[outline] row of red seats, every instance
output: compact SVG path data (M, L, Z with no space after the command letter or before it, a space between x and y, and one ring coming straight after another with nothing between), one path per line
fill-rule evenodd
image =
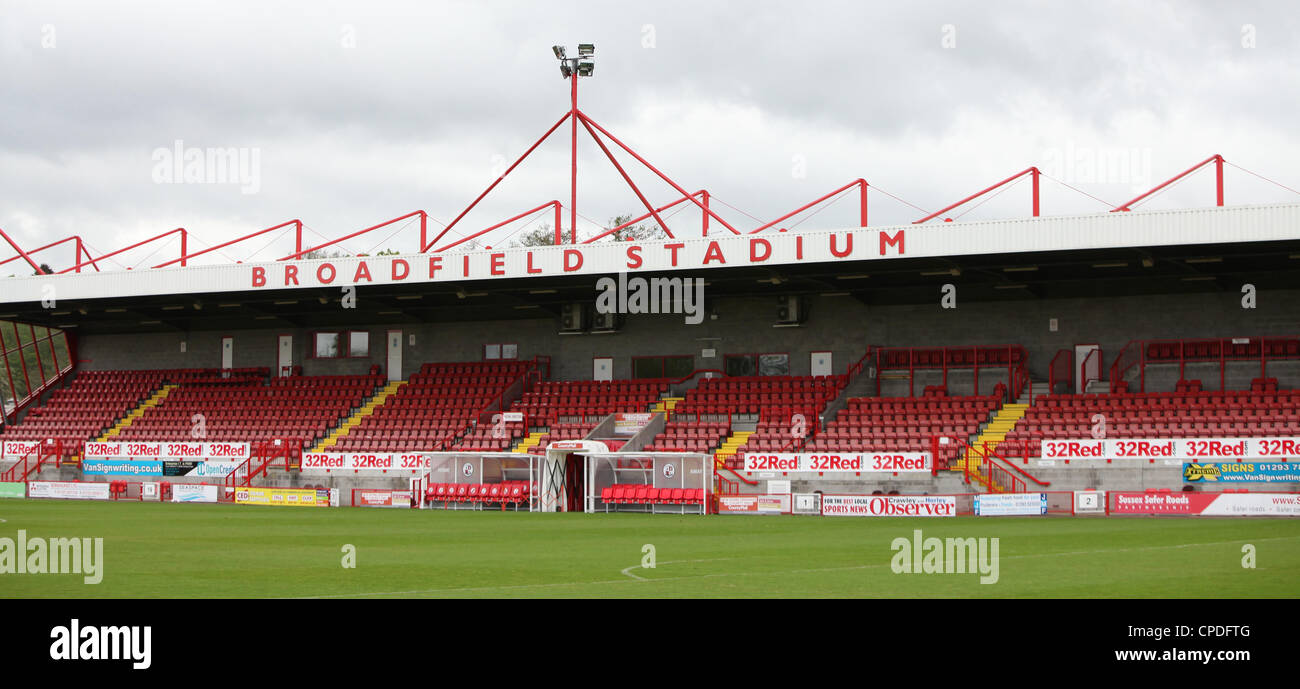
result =
M459 503L487 503L518 504L527 503L530 493L530 484L526 481L505 481L505 482L485 484L479 483L443 483L429 484L425 496L426 502Z
M1185 359L1218 360L1222 357L1237 358L1255 358L1261 356L1261 348L1265 357L1289 358L1300 356L1300 338L1292 337L1270 337L1262 339L1252 339L1247 343L1234 343L1231 339L1176 342L1153 342L1146 345L1147 360L1174 360Z
M1009 363L1018 363L1027 359L1027 355L1023 347L1016 345L935 348L885 349L880 351L878 357L878 369L895 369L913 367L940 367L944 365L951 367L970 367L976 365L1005 365Z
M625 484L616 484L602 488L601 497L602 501L609 504L673 504L678 505L699 504L704 501L704 489L668 488L656 488L649 485Z

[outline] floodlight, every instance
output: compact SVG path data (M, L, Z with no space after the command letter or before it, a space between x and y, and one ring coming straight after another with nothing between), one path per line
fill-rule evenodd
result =
M557 59L565 59L566 55L566 51L563 46L555 45L552 49Z
M577 66L577 72L580 77L588 77L592 76L594 69L594 62L584 61L586 62L579 62Z
M563 77L567 79L571 77L573 72L568 62L563 60L560 64L560 70Z
M585 43L578 45L579 56L589 56L594 54L594 44Z

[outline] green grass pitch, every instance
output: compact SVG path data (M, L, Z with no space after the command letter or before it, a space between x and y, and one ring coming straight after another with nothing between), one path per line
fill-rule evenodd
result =
M85 585L80 575L0 574L0 598L297 597L609 597L1231 597L1300 597L1300 519L1106 518L962 518L942 519L542 514L429 510L285 508L252 506L0 500L0 538L16 539L19 528L30 538L104 538L104 577L99 585ZM915 528L928 537L999 538L999 581L981 585L978 574L895 574L890 566L894 538L911 538ZM644 544L655 546L656 568L641 568ZM342 567L345 543L356 547L356 568ZM1255 568L1243 568L1243 545L1255 546Z

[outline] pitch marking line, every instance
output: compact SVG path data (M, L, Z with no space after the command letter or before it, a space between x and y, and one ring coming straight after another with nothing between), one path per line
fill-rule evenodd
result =
M722 560L734 560L737 558L710 558L701 560L664 560L664 562L657 564L677 564L695 562L722 562ZM638 581L651 581L651 578L634 575L627 569L643 569L640 564L633 564L632 567L625 567L618 572L633 578Z
M535 588L545 588L634 583L639 580L653 583L684 580L740 576L765 576L800 573L809 573L876 569L891 566L887 564L871 564L825 568L811 568L762 572L737 572L650 578L638 577L628 572L623 572L636 580L626 578L609 580L476 587L462 587L434 589L382 592L336 594L296 597L290 599L361 598L391 596L429 594L450 594L475 591L502 591ZM1003 558L1008 560L1130 552L1213 546L1300 539L1300 535L1254 539L1141 547L1135 548L1105 549L1020 555ZM741 558L721 558L732 560ZM638 565L626 569L635 569Z

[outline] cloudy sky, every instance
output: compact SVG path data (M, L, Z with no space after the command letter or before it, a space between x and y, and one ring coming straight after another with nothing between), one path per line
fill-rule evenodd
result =
M550 46L595 43L595 77L580 81L579 107L688 190L709 189L722 216L743 231L768 221L861 176L871 184L871 225L909 222L1030 166L1114 205L1217 152L1236 165L1300 190L1300 12L1292 2L734 2L114 2L3 2L0 21L0 226L28 249L78 233L100 254L181 225L193 232L191 251L295 218L305 221L309 245L419 209L447 224L568 109L568 92ZM447 236L462 236L569 193L568 125L543 145ZM589 237L615 214L641 211L641 205L586 134L579 141L579 231ZM1228 204L1297 202L1300 196L1229 166ZM216 149L235 149L247 170L176 179L176 147L192 162ZM1100 213L1109 206L1054 181L1043 180L1044 214ZM1195 207L1213 204L1213 172L1207 169L1143 207ZM965 220L1029 216L1027 181L960 217ZM855 225L856 198L849 197L786 224L803 230ZM418 249L417 229L370 233L343 246L353 252ZM269 236L227 249L217 261L279 258L291 240ZM620 152L620 160L656 206L680 195ZM125 253L115 266L147 265L175 255L175 244ZM679 236L699 235L700 214L687 208L666 220ZM551 218L541 214L484 237L494 245ZM71 264L70 247L40 255L58 269Z

